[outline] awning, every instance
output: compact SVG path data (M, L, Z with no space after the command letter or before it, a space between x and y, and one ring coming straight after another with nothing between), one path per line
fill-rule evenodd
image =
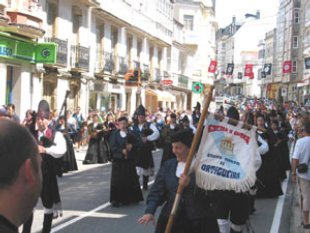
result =
M146 90L145 88L145 92L147 95L156 96L157 96L157 94L155 90L147 88Z
M154 91L156 92L158 97L158 101L174 102L176 102L176 97L170 93L166 91L156 90Z
M57 45L54 43L38 43L31 40L27 40L16 36L12 36L8 34L0 32L0 58L4 58L12 60L21 61L25 61L31 63L37 63L52 64L56 62L56 57Z

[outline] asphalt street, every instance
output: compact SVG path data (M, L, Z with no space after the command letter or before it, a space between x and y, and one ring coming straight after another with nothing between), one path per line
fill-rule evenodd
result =
M52 232L67 233L101 233L105 232L110 233L114 232L123 233L153 233L155 228L152 224L146 225L137 225L136 220L143 215L145 207L145 201L140 203L116 208L111 206L109 202L110 184L111 164L82 165L81 163L85 154L85 150L76 154L79 167L79 171L66 174L61 178L59 178L59 182L63 211L63 216L54 220ZM280 198L268 199L260 199L256 200L256 211L251 217L248 226L249 232L262 233L293 233L290 229L291 203L292 187L288 184L287 193ZM42 226L43 216L43 210L40 201L36 207L33 225L32 232L40 232ZM158 169L162 152L159 150L153 153L155 164L155 169ZM288 182L284 182L283 189L286 190L286 187ZM147 196L147 191L143 192L145 200Z

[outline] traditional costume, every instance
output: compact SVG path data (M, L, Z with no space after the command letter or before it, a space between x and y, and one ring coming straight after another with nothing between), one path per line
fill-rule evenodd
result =
M67 151L66 142L61 132L56 131L53 126L49 125L47 129L39 129L38 136L38 140L40 145L46 149L46 153L42 154L42 171L43 179L41 197L42 203L44 207L44 217L43 228L42 233L49 233L51 230L52 221L54 214L58 216L58 211L61 210L61 202L57 180L56 174L57 166L56 161L64 155ZM49 109L48 103L44 100L39 102L38 113L38 117L48 119L50 114Z
M103 123L93 122L88 125L88 133L90 137L89 143L87 151L83 164L108 163L109 152L108 148L105 142L104 141L104 136L107 132L104 129Z
M152 154L152 150L155 148L153 142L159 138L160 134L158 130L155 125L149 122L145 121L143 123L136 121L132 127L133 133L138 139L137 148L135 155L135 159L138 172L138 176L143 175L143 189L146 190L148 189L148 180L150 176L154 174L154 162ZM141 104L136 111L135 115L139 116L140 115L145 116L145 109ZM147 137L147 141L143 143L142 138Z
M161 161L161 166L166 161L172 158L175 158L175 155L173 154L171 140L171 135L176 132L180 129L180 125L176 124L175 121L172 123L170 123L164 126L161 132L161 136L163 143L163 153ZM176 120L176 115L172 113L170 117Z
M120 204L124 204L135 203L143 200L143 196L140 188L139 179L136 170L134 158L135 152L135 147L137 142L137 138L132 134L128 131L116 130L111 134L110 138L110 142L111 150L113 154L112 167L111 179L110 200L113 206L117 206ZM128 144L132 146L132 148L126 156L122 151L127 148ZM119 121L123 120L127 120L127 118L121 119L120 117Z
M216 220L210 207L210 203L206 199L202 200L195 197L195 174L192 172L189 185L183 190L181 199L171 231L173 233L215 233L219 232ZM166 228L167 224L173 205L176 193L178 188L180 175L182 174L185 166L185 162L179 162L174 158L165 162L157 174L154 185L151 188L147 198L147 207L144 213L154 215L158 207L163 205L157 223L155 233L164 233ZM173 134L172 138L172 142L181 142L188 147L191 145L193 137L192 132L188 129L183 129Z

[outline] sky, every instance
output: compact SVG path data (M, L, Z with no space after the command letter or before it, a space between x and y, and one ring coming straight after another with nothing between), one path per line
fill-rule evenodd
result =
M244 15L247 13L256 14L256 10L260 10L261 18L268 18L274 16L276 17L280 0L216 0L216 17L220 28L227 26L231 23L233 15L237 17L236 18L237 22L244 18Z

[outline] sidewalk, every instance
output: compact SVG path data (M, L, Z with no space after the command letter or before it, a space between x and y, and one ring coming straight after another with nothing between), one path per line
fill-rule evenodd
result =
M291 208L292 208L291 222L290 226L291 224L290 232L293 233L310 233L310 230L304 230L302 225L301 225L303 218L302 213L300 207L300 193L297 184L295 184L293 188L293 197L292 204Z

